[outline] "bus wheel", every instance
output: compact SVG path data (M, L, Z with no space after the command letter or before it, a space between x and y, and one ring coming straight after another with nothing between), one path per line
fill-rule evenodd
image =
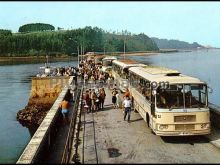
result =
M136 108L135 107L134 103L134 99L135 98L131 97L131 101L133 106L134 112L137 113L138 112Z
M146 114L146 119L147 125L149 128L149 116L147 112Z

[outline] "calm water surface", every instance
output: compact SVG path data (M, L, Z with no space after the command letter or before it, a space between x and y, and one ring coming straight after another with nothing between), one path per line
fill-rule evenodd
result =
M22 126L16 119L16 115L19 110L24 108L27 104L31 88L31 77L37 74L39 67L44 65L42 64L18 64L10 65L0 65L0 106L1 104L0 113L0 163L15 163L18 159L23 150L29 141L31 137L29 132L27 128ZM162 66L171 68L176 69L183 73L188 75L197 77L204 81L208 83L209 86L213 88L214 93L209 94L209 98L210 102L220 105L220 50L211 50L207 51L202 51L184 52L165 54L160 54L152 56L129 56L129 58L132 58L146 64ZM76 66L78 62L75 61L71 62L64 62L52 63L53 66Z
M37 74L39 67L45 64L21 64L17 65L0 65L0 106L1 104L0 111L0 164L5 163L16 163L20 155L25 147L29 141L31 137L28 129L20 124L16 119L16 115L18 111L22 109L27 105L31 88L31 77ZM77 62L66 62L50 63L54 66L69 66L67 65L76 66Z

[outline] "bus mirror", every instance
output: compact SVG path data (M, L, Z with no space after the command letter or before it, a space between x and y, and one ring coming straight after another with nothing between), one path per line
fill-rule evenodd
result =
M210 87L208 87L208 91L209 93L213 93L213 89Z

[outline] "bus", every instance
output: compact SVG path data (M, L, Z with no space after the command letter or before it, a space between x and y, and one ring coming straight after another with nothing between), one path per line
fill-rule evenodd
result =
M111 73L112 67L112 61L118 59L114 56L106 56L106 57L102 59L102 67L101 71L109 73Z
M179 71L167 68L154 66L147 66L143 67L135 67L129 68L129 89L132 97L133 105L136 112L137 110L147 124L146 125L151 129L154 134L161 136L176 136L199 135L203 135L210 134L210 111L208 105L208 99L207 84L196 78L181 74Z
M112 76L114 77L115 81L116 84L119 89L123 92L125 92L128 87L128 76L129 74L128 69L131 67L138 66L142 67L140 66L146 66L145 64L141 64L136 61L129 59L121 59L119 60L114 60L112 63Z

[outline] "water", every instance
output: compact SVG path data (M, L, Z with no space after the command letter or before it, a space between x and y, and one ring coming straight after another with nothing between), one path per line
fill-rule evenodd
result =
M184 74L191 76L196 77L205 82L213 89L213 93L209 93L209 102L213 103L217 105L220 105L220 50L218 49L215 49L211 50L203 50L188 52L169 53L165 54L161 54L150 56L138 56L134 57L134 56L128 58L134 59L141 62L145 64L152 65L162 66L177 70Z
M38 68L45 64L28 64L22 63L11 65L6 65L0 64L0 106L1 104L0 113L0 164L5 163L15 163L18 159L21 154L29 141L31 137L28 129L20 124L16 119L16 115L18 111L26 106L28 101L31 88L31 77L37 74ZM208 83L209 86L213 88L214 93L209 94L209 98L210 102L220 105L220 88L219 84L220 80L220 67L219 63L220 59L220 50L211 50L207 51L201 51L185 52L165 54L161 54L150 56L129 56L129 58L132 58L146 64L162 66L171 68L176 69L183 73L188 75L197 77L204 81ZM62 62L52 63L53 66L69 66L67 65L76 66L77 64L77 60L72 62Z
M31 138L31 136L28 129L20 124L16 119L16 115L18 111L22 109L27 105L31 88L31 77L37 74L39 67L45 65L41 63L39 64L29 64L1 65L0 68L0 127L0 164L5 163L16 163L16 162ZM51 63L51 65L59 67L64 66L76 66L78 62L74 61L75 62L65 62Z

